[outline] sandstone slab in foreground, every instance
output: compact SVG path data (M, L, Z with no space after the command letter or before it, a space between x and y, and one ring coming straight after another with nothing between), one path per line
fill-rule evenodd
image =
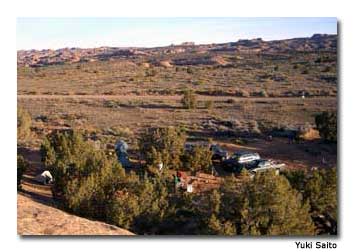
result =
M124 229L98 221L93 221L66 213L58 209L38 203L24 196L18 194L17 205L18 212L17 219L17 231L19 235L134 235L134 234Z

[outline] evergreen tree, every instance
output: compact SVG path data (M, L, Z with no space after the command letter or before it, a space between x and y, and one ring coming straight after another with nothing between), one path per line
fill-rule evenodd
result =
M26 140L30 135L31 129L31 125L32 123L30 114L25 110L23 108L19 107L17 111L17 136L18 140Z
M331 142L336 142L337 140L337 117L336 113L323 112L323 113L316 115L315 119L317 130L318 128L321 137L325 140Z
M212 163L212 153L209 149L209 148L201 146L194 146L191 151L186 151L183 158L184 160L184 167L193 172L197 172L199 171L207 173L211 173Z
M230 221L229 221L222 217L220 213L221 211L221 204L222 206L221 196L220 192L217 190L213 190L210 195L209 198L209 207L210 207L208 215L208 219L206 225L207 229L206 233L208 234L217 235L235 235L236 233L235 225Z
M168 127L164 128L150 128L145 131L141 136L139 140L139 147L140 151L143 155L148 165L156 166L157 162L162 162L165 168L176 169L180 168L182 164L181 158L182 158L184 150L184 146L186 139L185 133L178 129L173 127Z
M47 137L41 147L42 159L54 178L54 182L52 189L54 198L58 199L66 209L83 216L92 218L105 219L107 209L105 209L107 202L111 201L121 182L124 177L124 171L118 162L115 159L107 157L103 150L98 150L92 145L86 141L81 133L73 131L56 131Z
M257 174L251 182L247 183L241 194L244 199L243 212L240 220L244 234L279 235L299 235L314 234L314 227L309 212L309 208L308 204L303 204L301 200L301 196L296 190L292 189L286 178L282 176L278 176L272 171L269 172Z
M21 182L23 175L28 168L28 162L26 161L22 155L17 155L17 188L18 190L21 189Z
M315 221L318 233L323 234L336 234L337 230L337 181L336 168L332 168L330 169L321 169L309 172L294 170L285 172L285 175L294 188L303 193L303 203L308 202L310 205L312 217Z
M235 191L233 191L235 199L232 203L232 207L224 210L231 210L233 214L227 213L222 214L236 224L238 233L245 235L305 235L314 234L314 226L309 213L309 204L302 204L301 196L297 191L292 188L286 178L282 176L278 176L272 171L258 174L251 180L247 181ZM227 201L222 204L226 205ZM226 201L228 198L224 198Z
M319 227L319 233L336 234L337 230L337 181L336 168L332 168L330 169L323 169L314 171L305 183L304 190L304 200L308 200L311 207L311 213L313 218L317 220L319 216L324 216L324 219L320 220L320 222L329 222L331 226L323 227ZM317 221L317 226L324 226Z
M196 108L197 101L195 93L193 90L188 89L183 92L183 96L181 100L182 106L183 104L183 108L188 109L192 109Z

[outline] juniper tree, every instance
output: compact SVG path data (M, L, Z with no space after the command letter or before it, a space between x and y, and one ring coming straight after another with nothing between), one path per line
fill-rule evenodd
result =
M17 136L18 140L26 140L30 135L31 130L31 126L32 122L31 121L31 117L29 113L25 110L23 108L19 107L17 111Z
M211 173L212 161L212 153L209 149L209 148L201 146L194 146L191 151L186 151L184 157L184 167L187 169L193 171L191 172L196 172L200 171L202 172Z
M311 213L314 219L319 216L324 216L325 220L331 222L331 228L328 230L318 230L322 233L336 234L337 225L337 181L336 168L332 168L330 169L323 169L314 171L310 177L305 181L304 189L304 200L309 201L311 208Z
M313 219L318 219L319 215L323 217L323 222L331 222L331 227L325 230L319 222L315 222L317 228L320 233L335 234L337 226L337 181L336 168L332 168L328 169L321 169L312 171L298 170L294 170L286 171L284 174L287 178L292 186L303 194L303 202L309 202L310 206L310 212Z
M272 171L264 173L257 174L252 181L248 182L242 190L240 196L243 202L241 218L240 219L241 229L243 234L278 235L309 235L314 234L314 226L309 213L310 209L308 204L302 202L301 194L291 187L287 179L283 176L278 176Z
M247 180L239 186L228 185L223 187L224 195L222 199L224 207L221 213L225 218L235 224L237 229L237 234L250 235L299 235L314 234L314 226L309 213L310 208L308 204L302 202L301 194L291 187L285 176L277 176L273 171L258 174L252 179Z
M210 194L208 198L209 198L208 203L209 201L209 213L207 216L206 226L207 230L206 229L206 234L219 235L235 235L236 231L235 226L231 221L227 220L220 214L222 205L221 196L219 190L213 190Z
M74 131L55 131L45 139L41 148L42 159L47 168L52 173L54 180L52 188L54 198L59 199L63 207L80 215L102 219L106 217L106 212L105 205L112 199L124 176L124 171L118 162L114 159L107 156L103 150L97 150L93 145L86 141L81 133Z
M186 140L186 136L184 132L177 128L171 127L167 127L165 128L149 128L143 133L139 139L139 147L140 151L143 155L148 165L155 165L159 162L162 162L165 168L176 169L180 168L182 164L181 160L184 150L184 145Z
M315 119L317 130L318 128L321 137L326 141L332 142L336 142L337 140L337 117L336 113L323 112L323 113L316 115Z
M28 168L28 162L26 161L22 155L17 155L17 189L21 189L21 182L23 175Z
M196 108L197 102L196 96L193 90L188 89L183 92L183 96L181 100L182 106L183 104L183 108L188 109L192 109Z

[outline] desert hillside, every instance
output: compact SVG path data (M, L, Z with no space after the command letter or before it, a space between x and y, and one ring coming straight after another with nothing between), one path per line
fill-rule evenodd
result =
M71 215L55 208L38 203L22 195L18 194L18 219L17 226L19 235L133 235L133 233L115 226L96 221L92 221L87 219Z

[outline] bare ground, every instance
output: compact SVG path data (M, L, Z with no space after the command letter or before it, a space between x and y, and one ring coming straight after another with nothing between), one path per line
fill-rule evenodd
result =
M19 235L133 235L133 233L121 228L101 222L93 221L72 215L66 213L62 211L46 205L36 202L18 193L17 203L18 207L17 231Z

